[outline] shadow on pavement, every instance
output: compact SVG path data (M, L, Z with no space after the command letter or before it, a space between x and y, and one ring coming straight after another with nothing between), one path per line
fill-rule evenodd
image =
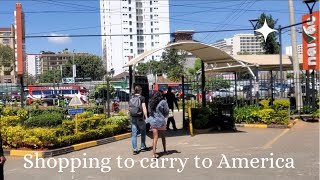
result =
M160 152L156 154L158 154L158 158L160 158L160 157L169 155L174 154L178 154L182 153L176 150L169 150L165 153L166 152Z
M177 131L169 130L166 131L166 137L173 137L186 136L190 136L190 134L189 130L183 129L178 129ZM194 135L207 134L215 134L232 133L247 133L246 131L242 131L238 130L235 131L231 130L219 130L221 131L216 130L212 130L206 133L194 133ZM150 132L147 132L147 136L152 139L153 137L152 131L148 131Z

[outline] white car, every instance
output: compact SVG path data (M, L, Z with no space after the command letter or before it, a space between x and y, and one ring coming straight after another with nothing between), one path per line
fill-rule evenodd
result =
M234 93L226 89L220 89L212 92L212 97L218 98L221 97L233 97L234 95Z

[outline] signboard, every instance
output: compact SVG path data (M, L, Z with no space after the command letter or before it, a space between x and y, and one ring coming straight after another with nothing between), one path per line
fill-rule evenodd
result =
M320 70L320 65L319 67L320 61L320 45L319 41L320 37L319 17L319 11L317 11L312 14L312 19L310 22L306 23L303 24L303 34L303 69L306 70ZM302 21L305 21L310 20L310 16L311 15L307 14L302 16Z
M71 84L75 83L75 79L73 77L69 77L67 78L62 78L62 83Z
M69 109L68 112L70 115L79 114L84 112L84 109Z
M79 97L75 96L71 99L71 100L69 104L69 106L79 106L83 105L83 104Z

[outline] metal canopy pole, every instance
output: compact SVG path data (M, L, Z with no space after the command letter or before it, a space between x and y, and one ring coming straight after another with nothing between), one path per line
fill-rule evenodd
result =
M205 62L201 61L201 80L202 84L201 82L202 97L202 107L206 107L206 97L205 92L206 94L205 89L205 70L204 63Z

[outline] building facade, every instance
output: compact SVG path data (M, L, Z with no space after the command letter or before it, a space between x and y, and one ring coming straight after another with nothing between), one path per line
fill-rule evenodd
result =
M163 34L159 35L158 33L170 33L169 20L169 0L154 1L138 0L100 0L101 23L102 45L103 58L105 67L108 71L112 68L115 70L115 75L127 70L122 68L129 60L148 50L164 46L170 42L170 34ZM158 52L147 58L147 60L160 60L162 52Z
M0 83L16 83L16 77L14 69L15 69L15 59L14 57L10 63L7 63L0 66ZM0 44L1 44L5 46L9 46L12 50L14 55L15 42L13 37L15 37L15 31L14 26L10 26L12 27L4 28L0 28Z
M253 34L237 34L232 37L233 38L228 38L216 41L216 42L212 44L214 46L222 50L231 55L244 54L256 54L263 53L263 48L261 45L262 39L257 37Z
M41 74L41 67L40 58L40 54L28 54L26 60L26 66L25 64L26 70L26 74L34 76L37 76Z
M287 46L285 52L287 53L285 54L291 56L292 54L292 46ZM303 45L301 44L296 46L298 47L297 48L298 54L303 54Z

